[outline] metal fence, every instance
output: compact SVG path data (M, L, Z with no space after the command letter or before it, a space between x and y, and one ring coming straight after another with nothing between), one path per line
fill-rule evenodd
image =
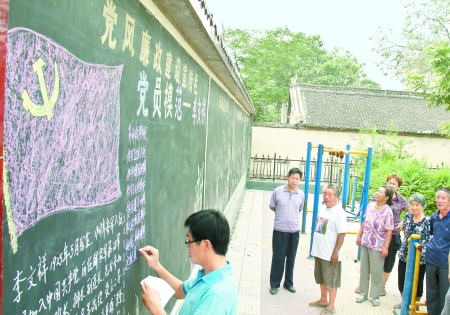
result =
M303 173L305 176L306 164L306 159L293 159L277 157L276 153L272 156L269 155L260 157L257 156L251 157L250 178L264 180L282 180L286 179L289 170L294 167L298 167ZM322 171L321 182L326 182L339 183L342 177L345 163L341 158L333 156L322 161ZM310 162L310 182L315 182L317 162L314 157ZM350 161L350 173L354 165L354 163Z

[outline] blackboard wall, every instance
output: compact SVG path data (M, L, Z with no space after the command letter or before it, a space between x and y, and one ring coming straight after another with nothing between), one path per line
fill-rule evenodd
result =
M162 264L182 280L189 276L191 267L184 243L186 231L182 224L188 215L203 208L215 208L224 212L233 225L244 189L249 157L251 117L198 60L136 0L94 0L40 1L18 0L10 2L7 44L4 135L3 261L3 314L146 314L140 296L139 281L151 273L136 250L148 243L160 249ZM166 308L169 312L173 305L172 300Z

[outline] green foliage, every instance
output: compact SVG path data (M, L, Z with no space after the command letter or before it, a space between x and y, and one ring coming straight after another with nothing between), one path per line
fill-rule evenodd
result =
M436 41L424 49L424 53L427 61L432 72L431 78L428 78L426 75L418 73L414 71L409 71L407 75L407 85L409 89L420 93L420 95L429 101L430 106L436 106L443 105L447 106L445 110L450 110L450 46L448 41ZM450 137L450 122L441 122L440 128L442 133Z
M418 73L412 70L407 73L408 85L410 89L421 93L421 95L428 99L431 105L438 106L444 103L447 107L446 110L450 110L450 46L448 41L435 41L424 49L424 53L429 67L432 71L432 75L429 79L423 74Z
M427 201L426 213L431 214L437 210L435 203L435 194L437 189L443 186L447 186L450 181L450 168L442 168L433 170L428 168L428 164L426 159L418 159L412 156L408 151L411 147L411 143L398 136L396 131L390 131L387 135L383 137L373 128L368 127L360 131L360 136L358 150L366 150L368 141L372 144L373 154L369 192L369 200L375 193L379 187L386 184L386 179L388 175L394 173L402 177L403 183L398 192L408 199L413 193L420 193L424 195ZM359 179L358 195L360 194L364 180L365 163L366 159L365 156L357 156L355 169Z
M450 0L405 0L405 16L403 28L399 33L394 33L391 29L379 28L377 34L371 38L377 43L374 51L381 55L384 60L378 65L385 75L391 75L399 79L406 84L407 79L406 74L412 71L428 79L433 77L432 71L429 66L425 52L425 48L435 41L450 41L450 35L448 30L450 23Z
M420 93L422 97L429 101L430 106L439 106L443 105L450 111L450 48L449 44L450 36L450 0L409 0L405 6L406 18L401 34L393 34L391 30L379 29L377 35L372 38L376 40L377 45L374 50L384 58L378 65L385 75L389 74L399 79L406 85L408 90ZM440 122L440 127L442 134L450 137L450 122Z
M323 48L323 44L319 35L313 36L306 36L303 32L295 33L286 28L278 28L274 30L247 30L235 29L227 30L223 35L233 58L257 110L255 121L268 121L270 117L266 117L267 105L273 105L277 107L289 101L289 85L292 79L304 83L324 85L362 87L373 88L381 88L378 84L368 79L362 69L363 64L359 64L356 58L348 52L344 52L338 49L328 51Z

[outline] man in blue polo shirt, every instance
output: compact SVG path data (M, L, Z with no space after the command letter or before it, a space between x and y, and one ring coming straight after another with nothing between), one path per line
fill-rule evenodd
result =
M448 254L450 250L450 189L444 187L437 190L436 197L436 203L438 210L431 217L431 222L432 238L427 246L425 255L426 261L426 291L427 310L429 315L440 315L444 305L445 297L449 287L448 272L449 267L448 262Z
M189 216L185 223L188 230L185 243L188 248L192 263L197 264L202 267L196 276L183 282L167 271L159 262L159 251L150 245L139 249L141 255L145 258L148 265L164 280L175 290L174 297L178 299L185 299L179 315L206 314L233 315L237 313L238 293L237 285L230 264L226 259L225 255L227 251L230 237L230 230L227 220L221 212L214 210L201 210ZM153 315L166 314L161 304L159 292L144 283L141 287L144 304Z
M269 207L275 214L274 227L272 241L272 249L273 253L271 266L270 279L270 292L272 295L276 294L280 285L284 272L284 282L283 287L294 294L296 290L293 285L293 273L299 240L300 220L300 212L302 211L305 197L303 192L297 187L300 182L303 173L297 168L293 168L288 171L287 184L277 187L273 192Z

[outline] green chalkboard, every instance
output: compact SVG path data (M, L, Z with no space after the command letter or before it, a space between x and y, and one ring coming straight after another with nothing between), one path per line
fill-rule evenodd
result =
M245 177L249 153L250 117L235 103L137 0L65 0L16 0L10 2L6 72L4 156L5 160L3 214L3 314L144 314L139 285L140 280L151 273L136 251L143 245L150 244L160 249L162 264L183 280L189 276L191 267L184 243L186 231L182 226L186 217L198 209L210 207L224 210L240 180ZM173 299L165 309L171 310Z
M248 151L249 139L248 137L250 117L212 80L210 90L210 105L208 109L208 132L206 168L205 188L205 207L213 207L224 210L231 196L239 181L245 173L248 163L249 149Z

